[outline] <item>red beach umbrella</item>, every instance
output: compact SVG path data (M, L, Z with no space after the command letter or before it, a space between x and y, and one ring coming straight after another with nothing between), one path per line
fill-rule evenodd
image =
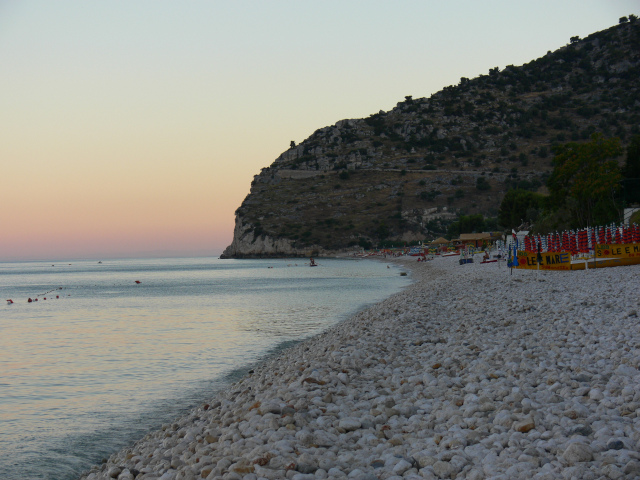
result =
M578 238L578 248L579 252L583 253L587 253L589 252L588 243L588 233L586 229L582 229L579 233Z
M596 230L595 228L591 228L591 249L594 249L595 251L596 242L597 244L596 237Z
M609 245L612 244L612 240L611 227L606 227L605 244Z
M578 253L578 249L576 237L576 233L573 231L569 233L570 249L572 255L577 255Z
M525 249L526 252L531 252L531 245L530 238L527 234L524 239Z

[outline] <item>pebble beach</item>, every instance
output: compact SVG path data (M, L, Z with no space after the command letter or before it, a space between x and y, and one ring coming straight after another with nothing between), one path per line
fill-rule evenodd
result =
M81 480L155 480L364 479L640 479L640 321L639 266L580 271L509 271L503 263L459 265L456 256L418 263L412 257L396 260L412 277L415 283L384 301L256 366L248 375L184 417L166 425L82 475Z

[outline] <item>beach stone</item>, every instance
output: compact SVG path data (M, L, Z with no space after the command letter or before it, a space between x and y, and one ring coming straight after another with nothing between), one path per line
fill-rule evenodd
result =
M329 469L327 473L329 478L335 477L336 478L343 478L347 476L343 471L336 467L332 467L334 468Z
M611 439L607 441L607 449L612 450L620 450L624 448L624 444L621 440L617 439Z
M433 470L436 475L440 478L449 478L454 473L454 469L449 462L441 461L439 460L433 464Z
M596 401L600 401L604 399L604 396L601 390L597 388L594 388L590 390L588 395L590 399Z
M602 467L602 473L605 474L608 478L612 480L616 480L624 477L625 475L621 469L618 466L611 464Z
M640 461L636 460L630 460L625 466L622 472L626 475L633 475L640 476Z
M485 478L484 474L481 470L476 468L471 468L466 475L466 480L484 480Z
M122 468L121 468L117 466L116 467L112 467L108 470L107 474L109 478L117 478L122 472Z
M526 433L535 428L535 423L533 419L531 418L526 418L522 420L514 423L513 426L514 430L515 430L522 433Z
M493 423L497 425L503 426L509 429L514 423L514 419L510 412L504 410L497 413L494 419Z
M413 455L413 457L417 463L420 468L425 468L425 467L433 465L438 459L432 455L430 451L422 451Z
M411 468L412 468L412 464L406 460L404 459L400 459L400 461L393 467L392 472L396 475L402 476L405 472Z
M312 432L311 432L307 430L299 430L295 435L296 440L301 444L307 446L314 444L316 440L315 437Z
M347 417L340 420L338 426L346 431L353 431L361 428L362 425L359 419Z
M592 434L593 432L592 428L588 425L578 425L572 430L572 434L584 436L586 437Z
M616 369L616 373L625 376L632 377L639 374L640 373L637 368L634 368L628 365L624 364L620 364Z
M577 375L574 378L575 381L583 383L590 382L592 376L585 373L581 373Z
M590 447L586 445L579 443L574 443L569 445L562 455L569 465L573 465L580 462L585 462L590 461L593 457L593 453Z

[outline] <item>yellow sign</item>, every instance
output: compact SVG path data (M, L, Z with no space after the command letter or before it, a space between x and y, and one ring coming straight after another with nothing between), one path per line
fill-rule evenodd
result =
M539 268L542 270L571 270L571 253L564 251L562 252L549 252L541 253L540 265ZM526 269L538 269L538 254L536 253L522 252L518 252L518 264L517 268Z
M640 257L640 244L611 244L607 245L596 245L596 257L599 258L616 257L621 258Z

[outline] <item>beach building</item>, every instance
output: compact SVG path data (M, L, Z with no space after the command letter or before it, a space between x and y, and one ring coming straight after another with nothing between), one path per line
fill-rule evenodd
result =
M453 240L457 248L462 248L468 246L472 246L476 248L481 248L485 245L489 245L498 240L502 239L502 234L499 232L484 232L480 233L472 233L460 234L460 238Z

